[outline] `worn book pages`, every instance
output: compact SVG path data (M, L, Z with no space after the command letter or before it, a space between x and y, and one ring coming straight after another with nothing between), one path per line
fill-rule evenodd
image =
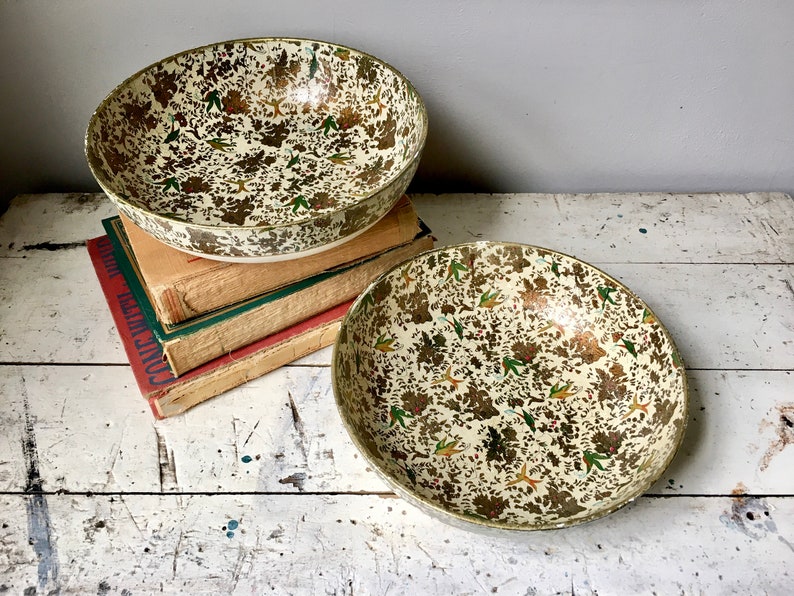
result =
M222 262L198 257L180 251L162 243L122 217L126 233L133 248L143 280L158 318L163 324L174 324L285 286L323 272L379 253L390 248L412 241L420 230L417 216L410 200L405 195L387 215L365 232L331 250L285 262L251 264Z

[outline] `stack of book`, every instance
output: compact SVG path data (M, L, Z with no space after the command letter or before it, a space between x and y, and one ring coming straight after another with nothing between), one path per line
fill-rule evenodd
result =
M119 215L103 221L106 235L87 241L88 250L141 393L148 401L156 418L172 417L201 402L333 343L340 323L355 298L381 273L433 246L433 237L417 216L409 199L404 196L384 218L359 236L325 252L286 261L253 264L221 262L192 256L161 243Z

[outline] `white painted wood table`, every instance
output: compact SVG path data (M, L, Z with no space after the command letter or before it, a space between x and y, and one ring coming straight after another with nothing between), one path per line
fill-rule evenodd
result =
M156 422L139 394L82 241L102 234L100 220L113 214L111 205L100 195L53 194L17 197L0 225L0 593L82 593L473 594L789 594L794 593L794 273L794 203L786 194L415 196L416 209L438 236L438 245L485 239L519 241L556 249L592 263L623 281L651 306L672 333L689 368L691 417L684 445L670 468L649 493L613 515L581 526L548 532L482 537L432 519L395 497L366 465L344 433L330 390L330 348L203 404L180 417Z

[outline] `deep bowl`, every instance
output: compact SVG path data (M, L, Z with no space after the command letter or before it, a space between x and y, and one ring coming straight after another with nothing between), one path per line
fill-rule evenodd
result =
M386 214L406 189L417 167L427 134L426 108L412 85L396 69L367 54L335 44L302 39L264 38L231 41L192 49L157 62L122 82L100 105L90 120L86 136L86 156L95 179L121 212L147 232L178 249L220 260L264 261L298 257L330 248L359 234Z
M357 299L342 323L333 354L333 388L343 424L366 459L401 496L428 511L468 527L485 526L510 530L553 529L592 520L616 510L647 490L662 475L681 443L687 420L687 386L683 365L669 334L647 305L618 281L590 265L560 253L527 245L481 242L427 251L381 276Z

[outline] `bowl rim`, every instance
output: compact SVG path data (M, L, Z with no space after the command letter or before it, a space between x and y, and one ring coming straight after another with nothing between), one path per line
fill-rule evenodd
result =
M427 508L439 514L440 519L447 522L460 522L471 527L524 532L556 530L591 522L611 514L628 505L647 492L649 488L661 478L681 449L689 421L690 397L686 368L679 350L667 328L645 301L623 283L598 267L571 255L553 249L525 243L493 240L479 240L436 247L422 252L385 271L371 282L354 301L343 318L333 348L331 362L331 381L337 412L349 437L364 458L384 481L399 495L420 508ZM591 269L642 303L655 318L664 336L681 363L682 422L675 438L672 448L658 469L658 473L652 475L630 492L629 496L611 506L577 519L531 525L510 523L468 516L447 509L401 484L382 468L381 462L372 458L355 432L344 413L339 386L338 360L341 341L341 330L348 326L352 318L366 295L386 277L403 268L409 263L426 257L431 254L474 246L486 247L491 246L519 247L523 249L538 250L561 256Z
M140 69L127 77L110 91L92 112L84 136L84 154L92 175L103 191L110 199L148 218L171 224L175 223L189 228L210 231L216 233L227 231L261 231L265 232L299 226L324 217L332 217L371 200L397 180L401 176L420 158L427 140L429 121L426 103L412 82L399 70L386 61L371 54L346 45L318 39L284 36L263 36L238 38L208 43L181 51L155 61ZM413 90L418 102L421 121L420 137L416 149L388 179L354 203L343 208L318 213L310 212L301 217L285 223L245 225L195 223L182 218L151 211L126 199L110 189L110 184L100 172L99 166L93 162L91 148L92 144L90 139L99 122L99 113L109 104L132 82L155 67L192 53L196 53L220 46L230 44L238 45L263 42L280 42L318 43L331 47L344 49L375 61L393 73Z

